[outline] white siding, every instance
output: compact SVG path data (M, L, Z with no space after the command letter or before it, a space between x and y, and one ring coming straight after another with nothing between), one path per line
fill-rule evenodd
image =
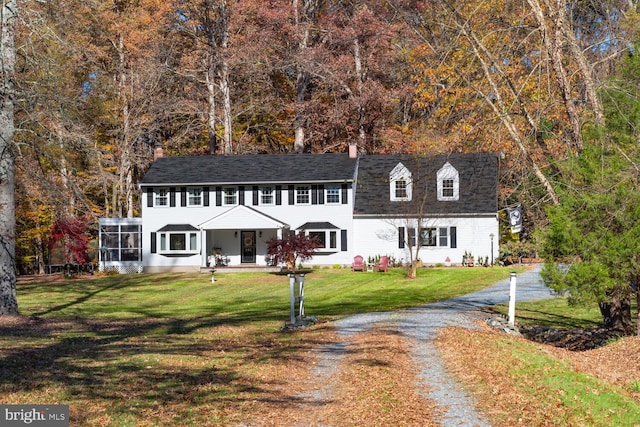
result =
M490 235L494 233L494 260L498 258L499 253L498 242L498 226L497 215L488 215L472 217L457 217L433 219L423 222L423 227L456 227L456 248L422 246L419 251L419 258L427 265L444 264L448 258L453 265L460 264L465 251L470 252L477 258L491 256L491 240ZM384 255L389 255L404 263L408 263L410 259L408 246L399 249L398 227L409 228L415 228L417 223L404 219L356 218L354 222L354 232L355 238L354 255L362 255L366 260L369 256Z
M243 211L224 219L223 230L203 231L199 238L200 254L181 257L161 255L157 253L151 253L151 233L156 231L169 224L187 224L196 227L234 208L234 206L215 206L216 200L215 188L211 187L209 196L210 206L204 207L181 207L179 190L176 194L176 207L148 207L146 203L146 194L143 198L142 217L144 222L143 231L143 256L145 271L149 272L170 270L177 271L198 271L201 266L205 266L207 257L213 247L221 247L230 259L230 265L240 265L240 230L256 230L256 264L265 265L266 246L265 242L274 235L275 229L261 229L256 227L255 216ZM282 205L253 205L252 186L245 186L245 205L274 219L289 225L291 230L295 230L307 222L329 222L337 227L338 239L338 246L335 253L318 255L304 264L311 265L350 265L353 257L351 249L354 242L352 233L353 189L348 190L348 204L288 205L288 189L283 185L282 194ZM341 230L347 230L349 251L342 252L340 238ZM258 237L261 230L263 237Z

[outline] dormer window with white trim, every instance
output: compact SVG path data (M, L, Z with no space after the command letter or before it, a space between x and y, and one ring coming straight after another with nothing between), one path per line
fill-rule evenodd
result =
M455 201L459 200L459 173L448 161L437 173L437 183L438 201Z
M390 201L410 201L412 197L412 174L402 163L398 163L391 172L389 177L390 185Z

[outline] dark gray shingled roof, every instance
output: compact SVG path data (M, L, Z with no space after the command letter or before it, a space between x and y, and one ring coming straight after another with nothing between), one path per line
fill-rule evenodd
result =
M318 182L346 182L353 181L355 177L356 159L349 158L348 154L257 154L251 155L216 156L168 156L157 159L140 182L141 186L160 185L182 185L195 184L204 185L227 184Z
M456 214L493 213L497 212L498 158L494 153L476 153L474 154L454 154L429 156L407 155L370 155L361 157L359 162L354 214L369 215L415 215L420 213L419 202L425 198L423 214ZM399 162L412 172L414 182L413 187L412 202L390 202L389 174ZM437 201L437 172L447 161L459 172L460 188L459 201Z

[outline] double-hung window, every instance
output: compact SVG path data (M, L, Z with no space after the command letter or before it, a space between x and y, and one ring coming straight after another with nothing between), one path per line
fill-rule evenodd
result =
M394 191L395 189L394 197L397 199L403 199L407 198L407 182L403 179L399 179L395 181Z
M390 189L390 201L410 201L412 198L412 174L402 163L398 163L390 173L389 177Z
M263 205L273 205L274 203L274 188L270 186L264 186L266 187L262 187L260 197L260 204Z
M438 201L455 201L459 200L460 194L460 177L458 172L448 161L437 173L437 197Z
M442 198L453 198L454 196L454 180L452 179L444 179L442 182Z
M326 187L326 203L329 204L340 204L341 202L341 187L339 186L334 185L330 185Z
M160 188L155 191L155 201L154 206L161 207L168 206L169 204L169 197L168 190L165 188Z
M202 189L200 188L192 188L188 190L188 196L187 200L188 202L188 206L202 206L202 198L203 200L202 193Z
M237 199L238 201L237 189L234 187L226 187L223 191L223 204L228 206L229 205L237 205L238 203Z
M310 188L307 186L298 186L300 187L296 187L296 204L303 205L307 205L311 203L310 194Z
M439 228L438 229L438 246L443 247L449 247L448 228L444 227L441 227Z

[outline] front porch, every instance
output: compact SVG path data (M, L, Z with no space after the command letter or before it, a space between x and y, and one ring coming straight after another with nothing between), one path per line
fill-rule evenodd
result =
M201 230L201 245L202 251L201 270L209 271L213 268L217 271L259 271L256 269L266 269L266 271L278 271L277 267L272 265L271 259L267 252L267 242L274 238L282 238L284 230L288 230L288 225L252 208L241 205L228 210L224 213L208 220L197 227Z

